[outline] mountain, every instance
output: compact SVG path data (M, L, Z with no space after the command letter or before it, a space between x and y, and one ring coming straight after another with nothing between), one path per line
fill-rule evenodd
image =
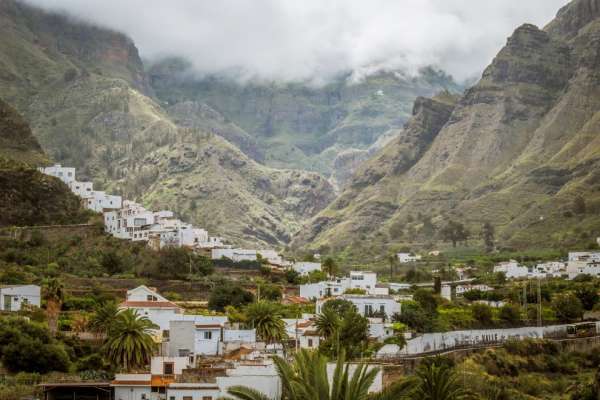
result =
M93 180L96 187L123 194L126 198L139 200L152 207L170 207L194 224L202 226L239 244L280 245L286 243L302 221L312 216L333 199L333 187L316 173L274 169L259 164L234 146L236 135L244 136L243 132L207 107L191 108L199 114L191 116L183 103L169 113L155 97L134 43L124 35L77 21L65 16L45 12L13 0L5 0L0 3L0 89L3 96L21 112L51 159L77 168L80 179ZM215 134L215 130L228 130L231 136ZM253 145L248 137L248 153Z
M489 221L494 225L498 244L514 248L587 246L600 232L600 0L575 0L559 11L555 19L543 29L527 24L518 28L482 75L480 81L456 100L446 96L416 100L411 119L406 125L402 134L361 167L353 177L347 189L326 209L313 219L295 238L293 247L326 247L358 259L379 255L407 246L417 249L439 245L441 228L452 220L464 223L477 240L483 222Z
M346 151L365 151L383 135L392 133L400 129L409 116L412 103L417 96L430 96L445 89L457 92L463 89L450 76L432 68L425 68L414 77L398 72L381 72L359 79L348 74L322 86L311 86L304 83L284 83L257 81L238 82L226 76L196 76L190 64L180 59L167 59L152 65L148 72L152 88L174 118L179 118L183 115L201 115L205 109L229 124L229 129L214 128L214 132L230 140L252 157L276 168L293 168L316 171L328 175L348 166L343 160L336 161L337 154Z
M44 225L64 223L78 223L85 222L89 216L82 208L78 197L74 195L66 185L57 178L47 176L37 171L34 167L47 162L47 158L32 133L28 125L16 110L0 99L0 227L13 226Z

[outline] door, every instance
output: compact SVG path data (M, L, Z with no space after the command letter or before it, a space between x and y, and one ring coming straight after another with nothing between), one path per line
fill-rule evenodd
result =
M4 295L4 310L7 311L11 311L12 305L12 296L8 295Z

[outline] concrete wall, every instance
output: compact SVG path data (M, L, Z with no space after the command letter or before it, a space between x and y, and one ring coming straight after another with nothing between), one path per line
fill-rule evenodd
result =
M186 349L192 354L195 350L195 346L194 342L195 336L195 325L193 321L170 321L168 351L169 356L179 356L179 349Z

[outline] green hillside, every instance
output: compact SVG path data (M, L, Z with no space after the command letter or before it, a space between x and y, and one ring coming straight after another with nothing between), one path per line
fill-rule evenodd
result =
M340 77L335 81L320 87L297 83L253 82L238 83L229 78L218 76L196 78L185 61L178 59L170 59L153 65L148 72L151 84L157 95L168 107L170 113L177 116L182 108L189 110L205 107L215 111L257 143L266 164L274 167L306 169L328 174L336 170L335 158L339 152L350 149L366 149L387 132L398 130L409 117L412 103L417 96L428 96L445 89L458 92L462 89L451 78L440 71L429 68L423 69L415 78L396 72L381 72L356 81L349 75Z
M247 243L277 245L287 242L302 221L314 215L333 198L333 188L318 174L267 168L257 163L214 132L216 128L230 129L236 133L235 128L209 110L193 123L169 115L153 97L140 58L133 42L124 35L74 21L66 17L37 10L19 2L8 0L0 4L0 89L8 101L24 115L43 148L54 161L77 168L79 179L93 180L96 187L122 194L127 198L140 200L153 207L170 207L193 223L210 229L211 233L231 238L240 244Z
M79 198L73 194L67 186L57 178L47 176L37 171L35 167L47 162L47 158L33 135L28 125L18 113L6 103L0 100L0 227L80 223L86 222L89 217L89 213L82 209Z
M357 258L384 257L388 252L407 246L416 249L439 247L443 238L441 231L451 220L464 223L471 232L471 243L479 243L481 227L487 220L495 227L497 245L519 249L531 247L588 247L600 233L600 70L598 38L600 31L600 9L596 0L576 0L561 10L555 20L542 31L531 24L519 27L483 74L481 80L452 105L445 106L438 100L416 102L413 117L406 127L403 135L360 168L347 189L338 199L311 221L295 239L294 246L327 247ZM430 136L435 138L428 147L410 137Z

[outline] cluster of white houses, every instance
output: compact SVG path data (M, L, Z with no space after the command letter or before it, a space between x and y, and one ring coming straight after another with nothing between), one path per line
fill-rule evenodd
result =
M93 188L93 182L86 181L84 182L76 180L76 169L72 167L64 167L58 164L48 167L42 167L38 170L45 174L58 178L66 184L74 194L78 195L82 200L82 205L86 208L98 212L102 212L105 210L119 209L122 205L122 200L121 196L107 194L103 191L95 191Z
M240 385L250 387L263 393L269 398L281 398L281 384L271 357L273 353L282 354L282 344L268 344L257 340L255 329L243 329L229 322L227 316L188 315L176 304L168 300L149 287L140 286L127 292L126 300L120 304L119 309L132 309L151 320L157 327L153 332L156 341L161 344L160 355L152 358L149 372L117 375L110 385L114 390L114 398L120 400L166 399L173 400L212 400L226 396L228 387ZM298 348L318 348L321 339L316 331L314 314L305 314L298 318L284 320L289 341ZM393 329L380 318L370 318L370 332L372 337L382 340L393 334ZM379 391L382 387L382 378L379 373L370 391Z
M580 275L600 276L600 252L595 252L587 251L585 252L569 252L567 261L554 261L542 263L530 267L520 264L514 260L500 263L493 268L494 273L503 273L507 279L531 278L564 277L572 279Z

